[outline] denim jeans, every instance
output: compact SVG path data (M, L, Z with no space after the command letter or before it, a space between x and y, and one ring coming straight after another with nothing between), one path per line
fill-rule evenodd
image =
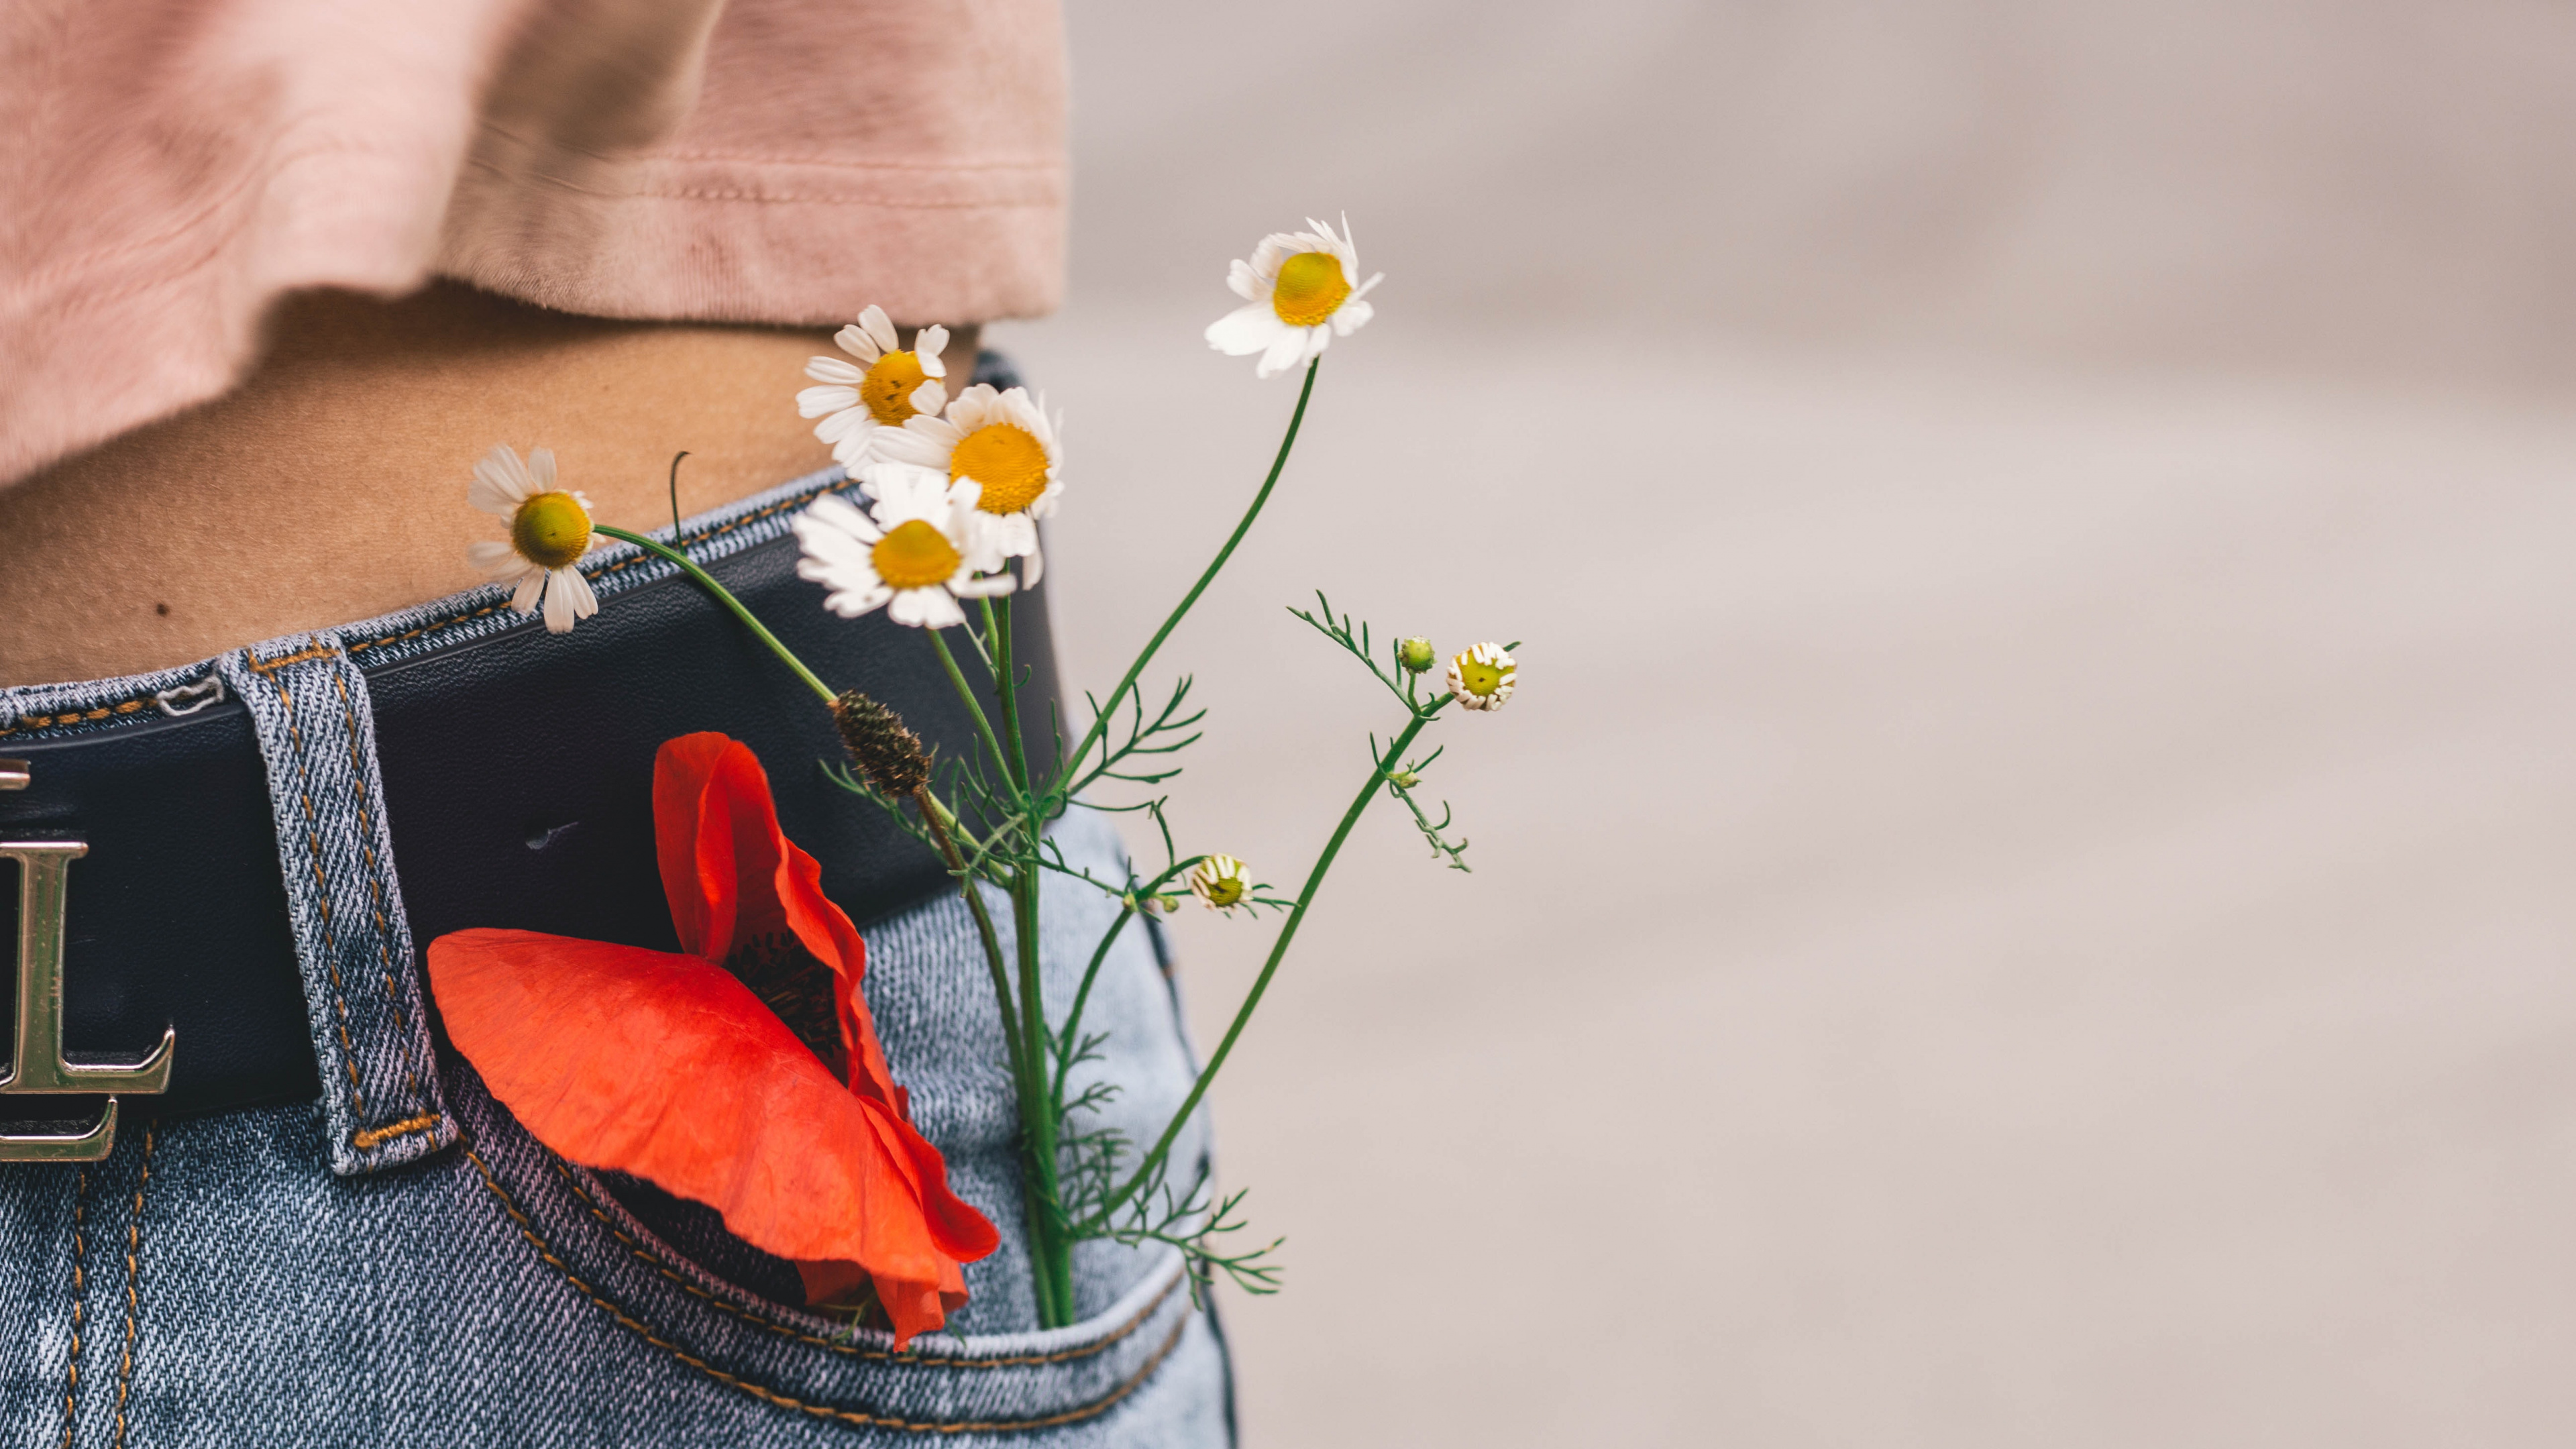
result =
M216 675L248 705L260 737L322 1098L184 1118L130 1115L110 1159L92 1164L0 1164L0 1446L911 1444L1214 1446L1233 1438L1225 1345L1170 1249L1089 1243L1077 1250L1077 1324L1036 1329L1017 1169L1017 1120L979 939L962 901L945 895L866 924L868 1002L919 1126L947 1157L953 1185L1001 1228L1001 1249L965 1270L971 1298L948 1327L895 1354L886 1336L804 1312L792 1267L730 1237L709 1209L561 1160L530 1137L436 1034L407 923L363 673L342 641L474 622L481 634L535 628L484 589L350 629L273 641L197 667L126 680L0 692L10 719L75 712ZM1194 1066L1151 932L1131 926L1110 954L1087 1017L1110 1035L1097 1071L1121 1084L1106 1123L1148 1142L1185 1093ZM1115 905L1085 888L1047 895L1041 949L1051 1000L1059 1011ZM778 506L838 481L820 474L691 523L727 525L701 559L776 542L792 510ZM1057 834L1071 860L1113 878L1124 873L1114 833L1079 811ZM652 564L602 575L602 608L659 577ZM1205 1118L1183 1137L1175 1161L1205 1162Z

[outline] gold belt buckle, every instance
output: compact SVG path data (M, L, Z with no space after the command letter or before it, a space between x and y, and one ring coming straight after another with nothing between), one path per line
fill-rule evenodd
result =
M69 862L87 853L87 843L68 839L16 840L0 837L0 858L17 862L19 873L19 917L16 950L16 1029L9 1070L0 1077L0 1096L82 1094L108 1096L99 1121L76 1133L0 1133L0 1161L98 1161L111 1154L117 1123L119 1093L150 1095L166 1091L176 1036L167 1026L161 1042L144 1061L130 1065L71 1063L64 1058L62 1045L64 916ZM27 761L0 758L0 791L25 790L32 779Z

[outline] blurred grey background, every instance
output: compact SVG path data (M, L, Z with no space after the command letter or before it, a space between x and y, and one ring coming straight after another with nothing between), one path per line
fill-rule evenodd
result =
M2576 1438L2576 904L2576 406L2576 9L2540 0L1614 3L1311 0L1293 8L1073 0L1078 154L1073 305L995 335L1069 413L1069 479L1050 572L1074 678L1105 688L1258 484L1295 388L1204 350L1227 263L1266 231L1349 210L1380 316L1328 353L1307 437L1260 531L1163 660L1198 672L1214 730L1175 789L1184 849L1228 849L1293 887L1394 719L1366 676L1282 611L1318 586L1389 633L1527 640L1511 706L1437 727L1475 874L1444 872L1387 806L1365 821L1217 1095L1226 1169L1261 1232L1287 1234L1288 1291L1227 1299L1249 1445L2560 1446ZM1269 931L1191 911L1176 926L1203 1042L1251 979Z

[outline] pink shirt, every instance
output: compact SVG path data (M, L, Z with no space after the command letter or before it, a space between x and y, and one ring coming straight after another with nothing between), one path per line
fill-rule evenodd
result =
M968 322L1047 311L1059 295L1066 183L1063 36L1054 0L7 0L0 21L0 486L60 456L223 392L251 360L263 309L284 290L327 285L399 293L437 274L566 311L614 317L829 324L877 302L903 322Z

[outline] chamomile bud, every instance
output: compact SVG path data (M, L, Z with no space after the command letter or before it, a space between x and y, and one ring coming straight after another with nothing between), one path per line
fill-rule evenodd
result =
M1416 772L1409 770L1399 770L1388 773L1387 778L1394 787L1400 790L1409 790L1420 785L1420 776Z
M1489 641L1477 645L1453 657L1447 675L1448 686L1462 707L1472 710L1487 711L1499 709L1511 697L1516 685L1516 661L1501 645Z
M1242 861L1228 855L1214 854L1205 858L1189 872L1188 881L1191 890L1212 910L1229 910L1243 901L1251 887L1246 866Z
M1436 661L1436 653L1430 640L1420 636L1411 636L1400 640L1397 650L1397 659L1402 668L1413 674L1419 675L1431 669Z

